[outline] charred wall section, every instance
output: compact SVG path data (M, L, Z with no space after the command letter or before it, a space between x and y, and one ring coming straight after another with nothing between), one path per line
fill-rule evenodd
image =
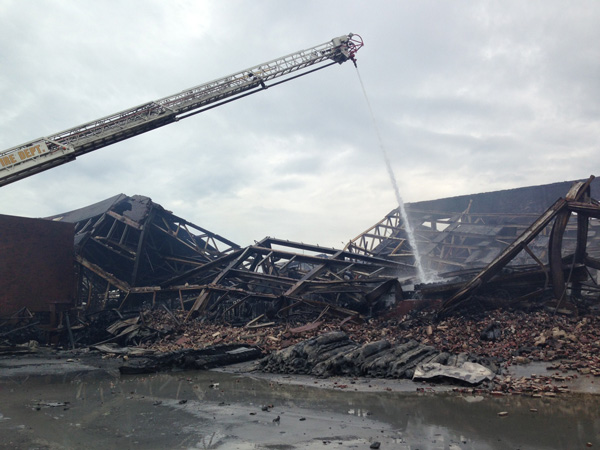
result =
M23 308L27 308L32 312L53 312L61 305L71 305L74 301L74 225L67 223L59 223L47 220L0 215L0 317L8 317Z

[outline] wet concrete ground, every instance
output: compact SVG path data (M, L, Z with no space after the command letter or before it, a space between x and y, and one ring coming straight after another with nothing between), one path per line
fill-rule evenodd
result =
M553 398L536 398L517 396L500 397L457 394L436 388L417 393L415 387L431 388L427 385L387 380L316 380L306 377L287 377L257 376L219 371L166 373L147 376L118 376L114 360L44 357L0 359L0 448L71 449L143 448L148 449L190 448L195 449L367 449L375 442L381 442L381 449L570 449L600 447L600 395L564 395Z

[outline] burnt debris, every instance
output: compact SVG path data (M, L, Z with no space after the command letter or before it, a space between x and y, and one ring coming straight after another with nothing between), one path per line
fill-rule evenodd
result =
M129 345L164 337L170 331L153 329L144 322L144 312L160 309L175 320L173 328L191 321L238 326L253 330L285 323L291 330L316 329L320 323L335 319L343 324L360 323L377 316L387 317L432 307L442 316L467 308L551 307L556 312L575 315L580 311L598 310L597 272L600 267L600 205L596 199L598 187L592 176L587 180L406 204L426 270L437 275L437 282L423 285L417 277L414 254L407 239L404 224L397 208L340 250L268 237L244 247L173 214L147 197L119 195L87 207L48 218L55 223L71 224L74 229L75 259L77 295L70 310L58 310L49 333L61 334L73 348L81 343L118 342ZM11 331L17 324L30 332L37 317L21 321L10 320L10 315L3 318L0 336L19 336ZM124 326L114 333L117 322Z

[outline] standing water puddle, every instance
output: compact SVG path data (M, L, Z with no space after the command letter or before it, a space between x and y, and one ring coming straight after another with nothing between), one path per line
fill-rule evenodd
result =
M145 448L281 449L368 448L375 441L381 442L381 449L551 449L584 448L588 442L600 446L600 397L591 395L550 398L504 397L396 392L393 380L384 381L391 391L369 391L370 380L356 380L355 384L329 389L311 387L312 379L303 377L304 385L282 384L272 380L217 372L181 372L145 376L99 377L83 374L72 377L35 378L0 381L0 448Z

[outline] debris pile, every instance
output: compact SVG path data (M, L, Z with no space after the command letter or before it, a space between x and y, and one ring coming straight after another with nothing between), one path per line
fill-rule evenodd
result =
M485 380L491 380L494 376L494 372L468 359L468 354L454 355L438 351L433 347L411 340L402 344L393 345L385 339L360 345L354 342L343 332L330 332L271 354L260 362L261 370L267 372L301 374L308 374L320 377L338 376L359 377L420 379L441 377L457 379L472 384L477 384Z
M9 316L6 320L0 320L0 354L5 353L25 353L30 351L30 342L37 342L41 341L42 334L37 326L41 323L27 308L23 307L18 311ZM18 344L28 344L19 346Z
M118 368L122 374L132 374L153 373L161 371L167 371L175 369L192 370L205 370L216 367L254 360L262 356L261 351L257 348L238 345L221 345L219 346L211 346L201 350L187 349L173 352L163 353L151 356L147 355L134 359L128 359L126 363Z
M577 318L540 310L534 312L512 311L498 309L473 315L454 316L440 320L432 312L414 312L398 318L384 319L371 319L367 324L344 323L340 320L320 321L312 327L298 327L281 324L258 328L246 327L234 327L224 324L205 324L198 321L177 322L163 310L147 313L145 320L148 326L165 332L163 337L143 346L161 351L172 351L183 348L202 348L208 345L243 343L260 347L267 352L284 349L306 340L334 331L344 331L349 339L359 345L385 340L394 345L412 340L450 354L467 353L507 364L523 364L529 361L562 361L560 370L588 370L593 374L600 373L600 319L596 314ZM185 312L175 312L178 317L184 318Z
M523 364L529 361L550 361L565 360L564 368L568 370L578 370L584 368L600 373L600 357L598 353L600 349L600 321L597 316L589 316L581 318L573 318L542 311L531 312L495 310L470 318L456 316L436 323L415 327L405 335L446 351L455 353L467 351L474 354L503 361L508 364ZM490 330L496 330L495 338L489 339Z
M413 254L405 239L404 224L396 211L352 241L343 250L267 237L246 248L175 215L146 197L119 195L90 206L49 218L53 221L74 224L78 288L77 309L61 314L55 331L68 331L68 318L74 327L91 325L99 312L116 311L123 314L164 307L187 311L184 322L200 317L204 323L225 323L237 326L265 327L280 323L304 325L322 321L342 320L359 323L398 307L408 310L418 303L405 300L426 299L440 303L443 314L471 305L466 300L488 298L503 302L503 307L525 304L555 302L563 309L574 310L597 303L596 275L600 262L600 206L591 196L594 178L577 183L545 212L549 193L565 189L565 183L447 199L408 205L426 265L431 270L453 270L440 274L438 284L418 285Z
M71 346L110 344L133 347L169 355L169 363L157 362L159 368L199 358L174 356L227 344L254 348L263 353L277 352L263 363L264 370L322 375L433 378L443 376L480 382L488 376L472 364L481 364L492 369L532 361L557 361L556 371L597 376L600 372L598 353L598 271L600 267L600 204L592 198L594 176L587 180L574 183L565 196L548 207L548 200L510 204L509 197L524 198L531 192L527 189L441 200L411 207L414 226L429 269L453 269L439 275L439 282L424 285L417 282L413 256L404 236L404 224L395 212L340 250L268 237L245 248L172 214L146 197L121 195L50 219L74 224L76 257L79 276L77 310L63 311L55 333ZM495 379L497 392L534 392L540 379ZM555 375L547 385L555 386L561 375ZM321 347L320 339L337 339Z
M265 371L286 373L307 373L320 376L336 375L384 377L413 377L418 363L438 363L446 366L459 367L466 362L475 362L483 365L495 372L531 362L549 362L553 374L544 375L545 384L540 385L541 375L534 382L523 377L497 376L489 389L497 392L534 393L543 387L548 392L558 392L563 384L581 376L600 377L600 318L596 315L577 317L559 314L541 309L532 312L496 310L471 315L453 316L439 320L434 312L414 311L401 317L372 319L365 324L351 323L336 319L299 326L282 323L259 328L235 327L224 324L206 324L197 319L184 322L185 311L175 311L173 317L163 310L147 312L144 321L147 327L159 331L157 339L143 343L140 347L160 353L171 353L187 349L200 349L217 345L245 345L259 348L263 353L272 355L262 363ZM420 375L423 379L432 377L440 367L430 365L427 376Z

